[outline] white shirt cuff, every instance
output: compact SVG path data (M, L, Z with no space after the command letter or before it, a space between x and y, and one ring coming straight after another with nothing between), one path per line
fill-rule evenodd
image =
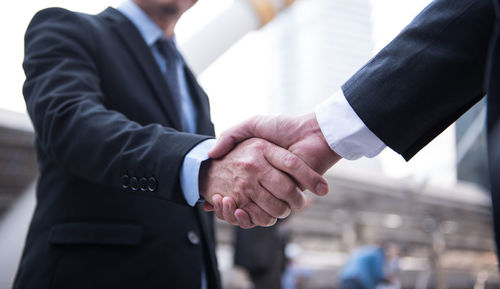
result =
M216 143L216 139L209 139L200 143L189 151L185 157L181 167L180 176L181 189L182 189L184 197L187 203L191 206L195 206L200 199L199 188L199 172L201 164L205 160L209 159L208 152L214 147Z
M331 149L343 158L350 160L360 159L362 156L371 158L379 154L386 146L377 136L370 131L352 108L346 99L341 89L340 89L325 101L317 106L315 110L317 120L323 134Z

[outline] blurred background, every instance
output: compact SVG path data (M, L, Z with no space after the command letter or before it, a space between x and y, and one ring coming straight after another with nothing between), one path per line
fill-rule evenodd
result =
M274 227L252 233L238 232L231 226L219 221L217 231L219 264L226 288L254 288L251 280L259 274L284 274L283 288L337 288L341 269L357 249L366 245L397 248L397 262L382 265L394 272L394 284L382 288L499 288L499 274L492 233L484 128L484 103L479 103L408 163L388 148L375 159L364 159L354 162L342 161L325 175L331 186L331 193L322 199L311 196L309 208L296 214ZM425 0L200 0L181 20L176 33L181 49L210 98L213 119L218 133L255 114L279 114L298 115L313 111L315 106L335 92L349 77L387 43L431 1ZM8 6L0 11L0 32L3 36L0 72L3 92L0 96L0 289L9 288L16 269L35 202L33 188L37 175L36 158L33 146L33 130L26 114L22 93L23 76L22 65L24 32L33 14L43 8L55 6L96 14L108 6L118 6L121 0L78 1L58 0L20 0L4 3ZM256 235L259 243L268 237L275 246L272 254L259 264L260 272L256 272L245 258L245 242L251 244Z

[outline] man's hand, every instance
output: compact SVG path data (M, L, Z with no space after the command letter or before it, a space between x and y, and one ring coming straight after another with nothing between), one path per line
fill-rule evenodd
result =
M203 163L200 172L200 193L206 201L215 206L217 216L233 224L238 224L243 227L248 228L256 225L263 226L270 226L279 218L283 218L289 215L291 210L299 210L306 204L304 195L297 185L321 195L327 194L327 183L321 176L307 165L303 160L287 150L261 139L252 138L237 144L235 148L221 158L209 160ZM234 213L237 207L249 214L245 219L237 220ZM235 142L230 149L236 144Z
M210 157L216 159L228 153L236 144L249 138L254 137L265 139L292 152L299 157L313 169L322 174L337 162L341 157L331 150L324 137L319 127L314 112L300 117L290 117L284 116L272 117L256 116L226 131L221 135L217 144L209 154ZM220 202L218 203L214 202L216 214L220 218L234 215L240 224L248 224L253 217L252 213L239 206L237 210L233 201L229 198L223 199L227 207L222 206L222 198L216 196L215 200ZM328 191L327 187L325 188L316 188L311 192ZM206 206L207 211L213 208ZM299 184L302 189L310 189L304 187Z
M209 153L210 157L216 159L226 154L238 143L246 139L254 137L264 139L292 152L301 158L320 174L322 174L337 162L340 158L328 145L319 127L314 112L300 117L279 116L275 117L263 116L256 116L222 133L217 144Z

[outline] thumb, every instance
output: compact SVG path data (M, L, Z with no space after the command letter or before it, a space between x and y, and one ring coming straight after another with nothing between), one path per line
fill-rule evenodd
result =
M236 144L238 142L230 136L232 135L225 136L226 132L224 132L217 141L216 145L208 152L208 156L213 159L216 159L221 157L228 153Z
M253 128L254 127L253 122L254 124L256 118L255 117L248 120L229 129L222 133L215 146L209 151L208 156L213 159L216 159L221 157L228 153L235 146L240 142L253 137L256 136L255 132Z

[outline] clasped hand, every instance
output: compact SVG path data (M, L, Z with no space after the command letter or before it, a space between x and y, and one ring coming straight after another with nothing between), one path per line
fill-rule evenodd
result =
M208 155L212 158L203 163L200 172L200 193L206 201L204 208L208 211L215 211L217 217L230 223L245 228L273 225L278 218L284 218L294 211L302 209L305 204L304 189L321 196L328 194L328 184L321 175L341 158L330 149L323 136L313 113L299 117L266 117L260 116L254 117L228 130L221 135L217 144Z

